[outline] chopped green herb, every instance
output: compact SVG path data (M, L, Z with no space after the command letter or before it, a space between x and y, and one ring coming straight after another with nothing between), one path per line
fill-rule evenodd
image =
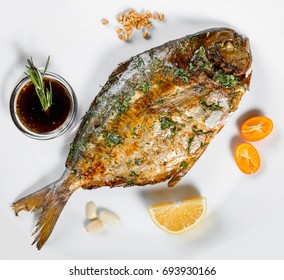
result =
M103 86L101 86L102 90L101 88L102 91L106 91L110 88L112 84L108 82Z
M138 175L135 171L132 171L128 174L131 176L136 178L139 177L139 173Z
M180 78L183 82L187 83L189 82L189 78L185 70L181 68L177 69L174 72L174 76Z
M131 132L132 137L135 138L133 137L137 136L137 127L134 127L132 131Z
M192 62L190 62L189 67L189 71L199 70L203 71L205 70L209 70L212 68L212 64L207 58L205 49L202 45L198 50L195 51Z
M134 163L135 161L135 164L139 166L140 164L141 166L142 160L141 159L135 158Z
M162 64L163 63L159 60L157 59L153 61L153 65L157 67L160 67Z
M112 75L110 76L109 77L109 81L111 82L118 77Z
M187 47L183 47L182 52L187 52L188 48Z
M190 62L189 65L189 71L192 72L193 72L196 68L192 62Z
M197 85L195 85L192 87L195 92L197 93L201 93L205 91L206 90L205 86L196 84Z
M172 132L175 133L177 128L177 123L173 121L169 118L164 116L160 119L161 127L162 130L169 129L171 129Z
M134 183L134 179L130 179L132 180L127 181L128 186L129 185L133 185Z
M156 84L159 86L161 86L161 85L163 82L163 80L159 80Z
M192 130L195 134L200 135L204 134L203 130L199 129L199 130L194 127L193 126Z
M82 146L86 147L87 143L85 140L81 140L79 143L80 146Z
M125 81L125 86L124 91L129 93L134 94L135 92L134 90L136 86L137 85L133 82L132 81L123 79L124 83Z
M163 69L165 74L168 74L172 71L172 67L170 66L164 66Z
M233 103L235 99L235 98L239 96L240 92L236 91L238 92L234 92L230 94L230 98L228 102L228 104L230 107L231 110L234 106L233 107Z
M127 160L129 161L126 161L127 166L128 165L132 163L132 160Z
M212 111L218 111L222 110L223 107L218 104L220 103L215 103L207 104L204 100L200 100L200 103L203 107Z
M120 114L121 114L126 111L128 111L126 110L130 107L129 106L131 99L132 98L128 97L126 99L121 102L119 102L115 104L115 110Z
M76 144L72 143L70 145L70 151L74 151L78 150L78 148Z
M181 168L184 169L188 167L188 166L187 162L183 161L182 161L180 165Z
M214 80L223 86L227 88L234 88L238 83L238 78L233 76L233 75L222 73L216 73L215 75L214 73L213 80Z
M88 143L84 140L82 140L78 143L78 147L81 151L85 151L87 144Z
M189 154L190 152L191 146L194 140L194 136L192 137L188 140L188 145L187 150Z
M106 140L107 144L113 143L114 144L118 144L122 143L122 139L123 140L121 136L120 138L120 136L113 133L112 133L108 134L108 135Z
M139 90L140 90L145 93L149 92L151 89L151 84L149 82L143 81L140 87L139 86Z
M144 62L143 59L139 56L137 56L133 64L135 68L138 68L142 66L143 64L144 66Z
M156 103L160 105L163 104L164 100L162 98L159 98L159 100L158 98L156 102L158 102Z
M239 91L235 91L235 92L230 93L230 97L234 98L238 96L240 93Z
M76 151L79 151L79 149L77 145L73 143L70 144L70 149L68 157L68 160L73 160L74 158L74 154L75 156Z
M222 110L223 106L220 106L219 103L213 103L209 105L208 104L208 108L213 111L218 111Z

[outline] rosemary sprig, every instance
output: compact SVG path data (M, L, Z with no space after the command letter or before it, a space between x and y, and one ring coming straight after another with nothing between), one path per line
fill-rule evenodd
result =
M39 98L41 104L44 111L47 112L50 107L51 107L52 103L52 89L50 81L49 84L49 90L45 85L43 79L47 70L49 63L50 59L49 55L48 58L43 72L42 72L37 68L35 67L33 63L32 58L28 59L27 60L28 65L26 66L27 70L27 71L26 75L30 78L35 88L36 93Z

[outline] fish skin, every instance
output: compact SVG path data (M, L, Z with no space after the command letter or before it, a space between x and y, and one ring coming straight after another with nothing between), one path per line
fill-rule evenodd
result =
M227 27L207 30L172 41L138 55L121 64L113 71L104 87L94 100L82 121L71 147L66 163L66 170L60 179L35 193L16 201L12 206L16 214L23 210L32 211L43 208L36 227L37 236L35 242L39 250L47 240L64 206L73 192L79 188L89 189L107 186L112 187L154 184L168 180L168 186L173 187L186 174L203 153L211 141L224 125L231 113L236 110L243 95L249 86L251 74L247 75L252 59L248 40Z

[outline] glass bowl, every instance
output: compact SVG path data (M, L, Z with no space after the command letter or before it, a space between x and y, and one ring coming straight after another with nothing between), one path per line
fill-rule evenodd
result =
M17 84L12 93L10 101L10 113L14 123L19 130L25 134L25 135L35 139L44 140L51 139L59 136L66 132L73 124L75 120L77 113L77 100L74 91L68 82L62 77L57 74L50 72L46 72L44 76L44 81L49 81L55 85L59 85L59 89L64 89L65 96L64 97L67 102L66 106L62 102L58 105L54 102L52 106L62 106L62 109L66 108L67 105L70 106L69 112L65 112L64 119L62 119L58 126L52 128L51 130L45 129L42 131L38 131L33 128L34 126L33 122L35 118L32 115L28 118L23 118L20 112L20 107L22 103L18 102L24 98L22 94L26 94L27 90L26 90L29 86L33 86L30 79L27 77L24 78ZM60 108L57 108L57 115L60 114ZM55 95L53 91L53 98ZM35 96L37 94L34 92ZM27 123L25 121L28 119ZM40 120L37 121L40 123Z

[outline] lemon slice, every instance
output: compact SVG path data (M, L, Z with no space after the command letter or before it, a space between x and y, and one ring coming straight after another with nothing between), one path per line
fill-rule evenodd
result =
M178 202L169 202L154 204L148 207L149 214L154 223L161 229L168 233L175 234L179 234L189 230L196 226L204 217L207 209L207 203L205 197L194 197L196 198L185 199Z

